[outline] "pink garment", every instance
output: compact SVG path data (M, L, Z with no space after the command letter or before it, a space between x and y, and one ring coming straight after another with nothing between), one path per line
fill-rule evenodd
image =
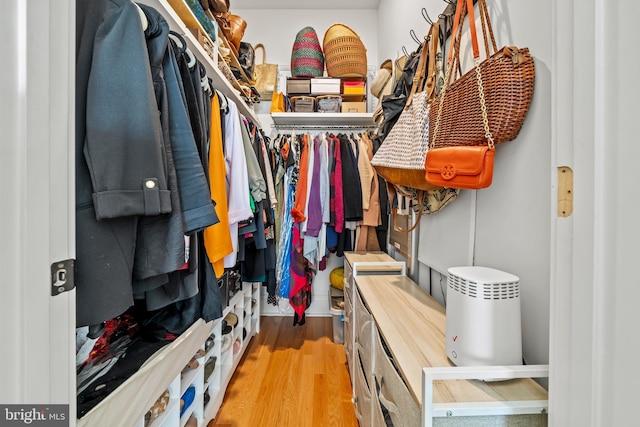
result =
M334 227L336 232L339 233L343 232L344 228L344 202L343 193L342 170L342 162L340 144L340 140L333 135L330 135L334 142L335 172L335 195L334 199L335 219Z

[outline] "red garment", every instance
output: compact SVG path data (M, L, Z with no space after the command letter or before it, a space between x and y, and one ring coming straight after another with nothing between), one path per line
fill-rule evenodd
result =
M290 255L290 266L291 278L289 296L289 301L295 312L296 316L296 321L300 324L304 324L304 313L310 304L311 294L311 273L308 267L308 262L303 254L304 240L301 238L298 226L294 225L293 230L292 243Z
M302 139L301 148L301 154L298 184L296 191L295 199L293 208L291 210L291 215L296 223L304 222L306 220L306 216L304 215L308 190L308 165L309 161L308 157L309 141L308 135L304 135Z
M334 226L336 233L341 233L344 229L344 209L343 186L342 177L343 173L342 168L342 162L340 141L335 135L329 135L334 142L334 146L335 172L334 176L335 194L334 206L335 212L335 222Z

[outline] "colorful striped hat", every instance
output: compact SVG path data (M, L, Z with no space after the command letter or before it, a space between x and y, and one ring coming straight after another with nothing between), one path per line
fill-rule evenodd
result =
M293 46L291 58L291 73L292 77L321 77L324 73L324 57L318 37L315 30L311 27L307 26L297 33Z

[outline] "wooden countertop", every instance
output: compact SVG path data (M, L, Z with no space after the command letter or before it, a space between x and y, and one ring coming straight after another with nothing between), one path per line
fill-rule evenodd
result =
M441 305L406 276L378 276L359 276L355 278L357 286L392 354L397 365L417 402L422 405L422 368L427 367L455 366L448 360L445 351L445 310ZM517 379L508 381L486 382L475 380L451 380L434 382L433 396L434 403L461 402L485 402L509 400L547 400L547 391L532 379Z

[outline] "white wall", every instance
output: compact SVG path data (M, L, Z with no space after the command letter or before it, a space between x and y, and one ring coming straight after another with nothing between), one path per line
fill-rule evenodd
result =
M458 265L482 265L510 272L520 277L522 301L523 355L528 364L548 363L549 357L549 269L551 180L550 175L551 149L550 115L551 91L551 1L505 0L491 0L488 4L498 46L512 44L522 47L529 47L535 59L536 71L535 93L527 118L518 138L497 148L493 183L490 188L477 191L463 191L455 201L440 212L423 218L420 225L418 259L424 265L419 267L421 287L431 288L433 296L443 303L440 274L446 274L447 268ZM400 2L388 0L381 0L378 26L379 58L393 58L405 45L411 52L416 46L408 32L412 27L420 37L427 33L428 25L421 15L421 8L425 7L430 17L435 19L447 4L440 0L412 0ZM463 42L463 50L468 56L467 43Z

